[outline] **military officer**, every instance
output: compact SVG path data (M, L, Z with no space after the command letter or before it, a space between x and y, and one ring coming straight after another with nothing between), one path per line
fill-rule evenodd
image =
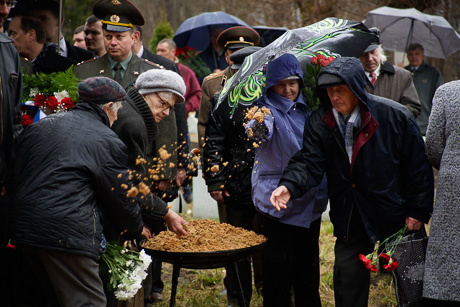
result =
M80 79L97 76L105 76L113 79L122 85L122 87L126 90L133 85L140 74L150 69L161 69L161 66L138 57L130 50L134 40L133 25L144 25L144 19L142 15L133 4L125 0L100 0L93 6L93 14L98 18L100 18L103 25L104 42L107 53L101 57L84 62L74 67L74 74Z
M200 103L200 110L198 120L198 139L201 152L205 141L205 132L210 112L210 102L215 94L221 91L226 81L232 77L234 73L230 67L231 67L233 63L230 59L230 55L234 52L245 47L252 46L257 46L260 42L260 37L258 33L251 28L240 26L236 26L223 31L219 36L217 42L220 47L224 49L225 58L229 66L223 71L209 75L203 80L202 89L202 95Z

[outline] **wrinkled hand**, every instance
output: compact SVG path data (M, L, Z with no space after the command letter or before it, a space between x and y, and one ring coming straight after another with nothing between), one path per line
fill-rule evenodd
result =
M176 181L176 182L177 187L181 187L184 182L186 178L186 169L184 168L177 168Z
M145 237L146 239L147 240L151 238L152 236L150 231L147 227L143 226L143 230L141 235Z
M420 230L424 223L420 221L410 217L406 217L405 223L406 223L408 227L407 228L408 231L413 231Z
M163 192L164 192L168 191L171 186L171 181L167 180L161 180L155 183L156 187L156 188Z
M223 195L226 195L224 196L229 197L230 195L227 190L215 190L217 191L213 191L209 192L211 197L218 202L223 202Z
M280 211L280 209L287 209L286 205L289 200L290 200L291 196L291 194L289 190L284 186L279 186L278 188L273 191L271 196L270 199L271 204L278 210L276 211Z
M187 233L183 226L183 224L188 225L186 221L180 216L172 210L168 210L168 213L162 218L166 221L168 229L181 236L183 235L187 235Z

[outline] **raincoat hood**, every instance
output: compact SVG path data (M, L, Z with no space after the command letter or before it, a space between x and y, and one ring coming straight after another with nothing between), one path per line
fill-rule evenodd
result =
M297 59L294 55L290 54L284 54L268 64L266 71L266 86L265 91L267 91L274 85L279 81L287 77L294 75L299 76L300 88L303 88L305 83L303 78L303 74L299 63Z
M366 83L366 76L363 68L361 62L357 58L347 57L341 57L336 59L322 69L318 75L318 78L324 74L328 74L340 77L351 90L354 94L363 104L368 105L369 97L368 93L365 91ZM319 88L320 97L328 97L324 100L322 99L323 105L326 100L328 104L331 104L326 92L326 88Z

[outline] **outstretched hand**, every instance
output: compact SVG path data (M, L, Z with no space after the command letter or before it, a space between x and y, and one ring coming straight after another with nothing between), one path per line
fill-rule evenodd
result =
M183 226L188 224L187 223L183 218L173 211L169 209L168 212L163 218L166 221L168 229L181 236L183 235L187 235L187 233Z
M287 208L286 204L287 204L291 197L291 194L289 190L284 186L279 186L278 188L273 191L271 196L270 199L271 204L279 211L282 209L286 209Z

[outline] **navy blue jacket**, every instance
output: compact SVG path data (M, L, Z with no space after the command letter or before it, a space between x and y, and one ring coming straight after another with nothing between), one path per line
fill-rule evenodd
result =
M328 73L341 77L359 100L361 108L362 125L354 134L354 144L351 164L346 153L343 137L339 130L334 117L330 100L321 92L323 107L313 114L306 123L303 138L303 147L290 161L279 184L287 187L294 198L301 196L321 181L323 174L327 173L329 195L331 208L330 217L334 227L334 235L347 241L349 222L353 210L358 210L371 241L375 242L392 234L403 227L406 217L411 217L424 222L428 222L433 208L433 172L424 152L424 143L414 119L405 107L391 100L367 94L365 90L365 75L361 63L355 58L338 58L322 70L319 74Z
M16 148L16 158L13 170L13 185L11 193L10 214L10 225L13 244L83 255L98 259L103 226L109 224L118 235L124 231L127 238L138 238L143 228L136 198L127 198L127 192L130 186L128 170L128 158L125 145L109 127L109 120L103 110L94 105L80 101L78 105L69 112L51 115L27 127L17 139ZM109 230L104 229L106 235Z

